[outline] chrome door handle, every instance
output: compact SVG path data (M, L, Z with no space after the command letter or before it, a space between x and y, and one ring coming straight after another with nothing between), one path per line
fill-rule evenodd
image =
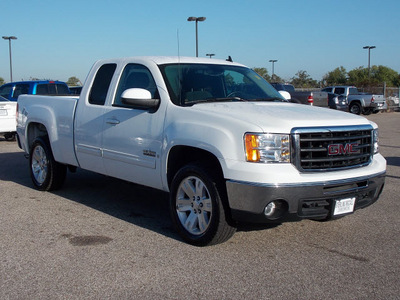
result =
M112 125L116 125L120 123L120 121L116 119L108 119L107 118L106 123Z

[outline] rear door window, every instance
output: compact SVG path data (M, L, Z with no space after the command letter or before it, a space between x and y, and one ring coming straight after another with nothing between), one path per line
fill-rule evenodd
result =
M335 88L335 94L342 95L345 93L345 88Z
M112 78L116 69L117 64L103 64L99 69L94 80L89 96L89 103L96 105L104 105L106 100L107 95Z
M19 95L24 94L28 94L29 92L29 84L16 84L12 95L12 98L17 98Z
M55 84L55 89L56 87L57 94L61 94L65 95L66 94L70 94L70 92L68 88L69 87L64 84Z

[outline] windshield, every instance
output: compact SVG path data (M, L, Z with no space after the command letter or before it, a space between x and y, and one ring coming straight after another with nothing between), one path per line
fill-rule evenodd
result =
M167 86L171 99L176 105L185 106L192 105L197 103L221 101L285 101L283 97L266 81L260 76L252 70L245 67L224 65L204 64L169 64L160 66L161 71Z

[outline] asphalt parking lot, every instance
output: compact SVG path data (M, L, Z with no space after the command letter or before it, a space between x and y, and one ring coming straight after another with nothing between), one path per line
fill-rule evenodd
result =
M276 226L244 226L226 243L211 247L199 248L183 243L173 229L170 222L166 194L81 170L76 173L69 173L63 189L53 193L35 191L32 186L28 171L28 162L16 143L0 139L0 299L399 299L400 291L400 113L394 112L367 116L380 126L380 148L388 163L386 185L379 201L373 205L344 218L329 222L304 221Z

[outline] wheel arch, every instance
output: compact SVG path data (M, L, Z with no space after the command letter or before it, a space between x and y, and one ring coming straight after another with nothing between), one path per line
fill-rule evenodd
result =
M169 188L176 173L184 166L190 163L197 162L204 164L204 166L208 168L212 168L216 175L222 180L224 179L222 167L217 157L212 153L206 150L194 147L193 146L179 145L171 148L168 155L167 164L167 181Z
M353 103L357 103L358 104L362 107L364 106L364 100L362 99L356 99L352 100L349 104L349 106L353 104Z
M26 145L28 150L31 149L32 145L36 138L41 137L45 138L49 138L48 130L47 130L46 126L41 123L33 122L32 122L28 124L26 131Z

